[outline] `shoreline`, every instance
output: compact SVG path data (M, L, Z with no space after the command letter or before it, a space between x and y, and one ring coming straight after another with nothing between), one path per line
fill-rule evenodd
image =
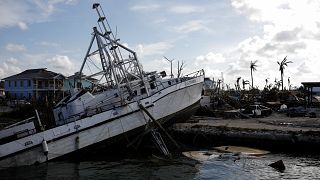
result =
M297 117L293 118L289 118L282 114L275 113L270 116L263 118L239 119L226 119L201 116L194 116L188 121L184 123L176 123L169 129L175 139L188 145L209 148L213 148L214 146L229 145L238 145L265 149L266 150L277 152L298 152L311 154L320 151L320 118Z

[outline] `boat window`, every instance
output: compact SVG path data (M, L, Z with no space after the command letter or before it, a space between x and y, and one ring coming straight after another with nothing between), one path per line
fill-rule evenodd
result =
M134 90L134 93L137 97L137 90Z
M171 81L168 81L168 85L171 85Z

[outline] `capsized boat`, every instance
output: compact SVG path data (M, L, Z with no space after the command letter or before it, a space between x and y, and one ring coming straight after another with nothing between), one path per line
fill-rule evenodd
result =
M0 167L7 167L29 165L45 162L90 146L99 143L103 143L118 137L132 135L145 130L152 119L160 123L164 123L174 121L178 119L182 120L193 113L199 104L204 80L204 71L200 70L182 77L170 78L165 78L165 72L152 72L148 73L144 72L135 52L122 44L115 37L111 30L100 5L95 3L92 8L97 11L99 17L98 21L99 29L94 27L90 44L80 70L78 81L75 82L75 87L71 95L64 98L54 107L53 112L56 124L55 128L47 129L41 128L36 132L34 124L28 124L27 129L23 126L6 128L6 133L0 139ZM99 81L93 89L87 90L81 88L84 81L83 73L88 65L98 61L101 66L95 66L98 70L88 75L86 80L91 80L88 78L97 78ZM1 139L7 139L2 142Z

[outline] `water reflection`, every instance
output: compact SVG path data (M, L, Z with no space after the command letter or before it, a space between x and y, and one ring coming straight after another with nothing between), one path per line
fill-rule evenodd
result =
M78 161L64 160L52 162L35 166L31 166L5 169L0 170L0 179L127 179L203 179L315 179L320 177L320 168L319 157L311 156L303 156L279 154L271 154L261 157L240 157L239 159L231 158L214 158L207 161L199 162L180 156L170 160L165 160L153 156L136 158L131 157L109 160L84 160ZM282 159L286 166L286 170L282 173L275 170L267 165L280 159Z
M0 179L127 179L193 179L197 173L197 169L195 167L196 161L190 160L186 158L181 158L170 160L164 160L153 157L149 158L141 159L124 159L116 161L85 161L81 162L67 161L50 162L46 164L41 164L36 166L32 166L13 168L2 170L0 170Z

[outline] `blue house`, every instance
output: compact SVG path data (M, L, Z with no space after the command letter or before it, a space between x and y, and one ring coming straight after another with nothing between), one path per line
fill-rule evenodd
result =
M5 78L4 77L5 84L4 82L4 87L5 93L7 98L12 99L40 100L49 99L60 99L63 95L64 91L63 87L65 78L63 75L50 71L45 68L38 69L32 69L26 70L18 74Z
M3 97L5 95L4 88L4 81L0 80L0 97Z

